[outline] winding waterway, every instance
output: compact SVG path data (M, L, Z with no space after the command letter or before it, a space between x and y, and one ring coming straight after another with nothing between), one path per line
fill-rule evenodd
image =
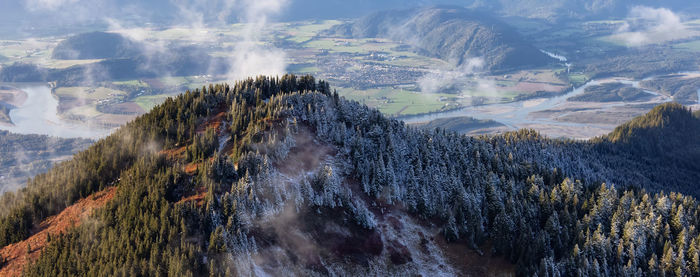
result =
M97 139L105 136L109 134L111 130L99 128L95 128L88 125L68 123L61 119L58 115L58 100L54 98L51 92L51 88L44 84L22 84L15 83L7 85L15 87L27 93L27 98L22 106L13 109L8 113L14 125L0 125L0 129L20 134L40 134L65 138L73 138L80 137Z
M443 118L461 117L465 116L483 120L494 120L512 129L516 129L520 126L539 124L554 126L583 127L595 126L595 124L586 123L564 122L552 118L537 116L532 116L533 113L546 111L566 103L568 98L582 94L587 87L607 82L619 82L639 88L639 81L620 78L609 78L602 80L591 80L582 86L562 95L549 98L542 98L503 103L466 107L461 109L437 113L405 117L400 119L407 123L418 123ZM58 100L51 94L51 88L44 84L27 84L15 83L6 84L22 90L28 95L24 105L11 110L9 115L14 125L0 125L0 130L6 130L21 134L43 134L57 137L70 138L80 137L97 139L108 135L114 129L105 129L83 124L70 123L63 120L58 116ZM654 103L660 103L670 101L670 97L651 91L645 91L656 96ZM599 109L605 110L629 104L620 102L600 104ZM679 74L700 74L699 72L685 72ZM698 89L698 96L700 105L700 89ZM656 78L652 77L644 80Z
M621 78L607 78L599 80L591 80L582 86L574 89L569 92L562 95L549 98L542 98L525 100L505 103L500 103L466 107L461 109L437 113L405 117L400 119L407 123L420 123L442 118L465 117L470 117L482 120L491 120L496 121L506 126L510 129L517 129L521 126L537 124L556 126L581 127L604 127L606 126L587 123L564 122L551 118L531 115L534 113L546 111L566 103L568 98L582 94L586 88L592 86L607 82L617 82L640 88L640 82L638 81ZM605 110L630 104L631 103L615 102L611 103L599 103L598 109ZM651 102L658 103L667 102L671 100L669 97L652 91L644 91L657 97Z

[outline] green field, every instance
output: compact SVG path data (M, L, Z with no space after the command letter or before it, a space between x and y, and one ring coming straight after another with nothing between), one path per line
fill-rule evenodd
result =
M167 95L162 94L164 95L152 95L142 96L136 97L133 101L138 105L145 111L149 111L154 107L162 103L169 97L171 96Z
M118 98L127 96L127 93L123 91L111 89L103 87L92 88L86 87L60 87L55 90L55 94L61 97L65 97L96 100L112 98Z
M436 111L445 107L448 102L443 102L439 100L442 97L454 97L454 95L444 94L430 94L428 95L404 89L390 88L381 88L362 90L357 90L350 88L345 88L339 87L338 91L340 95L348 99L357 101L378 109L382 112L389 115L405 115L425 113Z
M372 50L358 43L354 40L344 40L325 38L321 39L313 40L308 42L304 44L305 47L312 48L327 50L333 52L358 53L366 53Z
M308 23L288 23L284 25L284 32L289 36L287 40L297 43L301 43L306 42L310 40L316 36L322 31L330 28L333 26L341 23L341 21L333 20L327 20L325 21L316 22Z
M101 61L101 59L97 59L77 60L58 60L50 59L40 64L48 68L62 69L77 65L89 64L94 63Z
M160 82L164 84L162 85L169 86L179 86L184 85L190 83L190 80L186 77L161 77L163 78L159 78Z
M585 74L569 74L568 77L571 83L575 86L580 86L586 83L589 79L589 77Z

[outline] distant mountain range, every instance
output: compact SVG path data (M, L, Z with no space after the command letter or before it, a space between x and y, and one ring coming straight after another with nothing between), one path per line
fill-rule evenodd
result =
M657 1L651 0L532 0L525 1L515 0L497 0L493 1L475 0L460 1L456 0L406 0L386 0L382 1L360 0L350 2L338 0L294 0L287 2L284 10L274 18L287 21L318 19L358 18L372 12L403 7L413 7L435 5L453 5L473 9L498 15L543 19L551 21L564 21L574 19L600 19L612 17L625 17L633 6L642 5L668 8L678 12L692 13L698 11L700 4L694 1L680 0ZM118 19L136 24L152 23L161 24L172 24L181 19L180 7L200 11L206 20L218 21L217 14L223 10L227 1L218 1L200 5L193 1L154 0L150 1L124 0L105 0L76 3L76 1L54 1L44 7L32 6L42 1L1 1L0 6L0 22L12 22L15 31L26 32L43 32L39 29L58 31L54 22L62 22L96 24L106 24L103 19L108 18ZM237 22L237 16L233 14L225 19L228 23Z
M436 7L423 9L395 10L378 12L359 19L352 23L336 26L329 31L330 34L360 38L375 37L388 38L410 44L429 55L434 56L458 65L465 65L475 58L480 58L484 60L483 69L490 71L499 71L542 66L552 61L549 57L527 42L511 27L488 15L467 9L455 7Z
M663 7L678 12L683 12L691 14L700 10L700 4L694 1L680 0L657 1L653 0L524 0L496 0L492 1L476 0L461 1L457 0L434 0L430 1L416 0L401 1L397 0L378 1L364 0L354 1L350 3L338 0L325 1L321 0L303 0L301 1L291 1L289 14L285 15L290 18L315 18L358 17L370 12L405 7L412 7L436 5L453 5L490 13L495 15L543 19L550 21L565 21L573 19L600 19L612 17L622 18L626 16L632 7L642 5L653 7Z

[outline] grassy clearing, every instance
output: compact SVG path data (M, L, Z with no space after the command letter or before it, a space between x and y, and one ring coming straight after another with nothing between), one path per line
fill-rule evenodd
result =
M181 86L190 83L190 80L186 77L163 77L158 79L160 80L160 81L163 85L168 86Z
M333 20L327 20L323 21L313 22L291 23L286 24L281 28L285 31L282 31L291 37L286 39L296 43L302 43L310 40L316 36L322 31L330 28L335 25L342 23L341 21Z
M439 101L441 97L454 97L454 95L444 94L423 94L404 89L386 88L380 88L364 90L357 90L350 88L346 88L338 87L339 94L348 99L357 101L378 109L383 113L390 115L405 115L426 113L439 110L445 106L448 102Z
M56 95L64 97L68 97L84 99L90 99L97 100L101 99L114 98L125 97L128 93L123 91L117 90L101 87L96 88L82 87L62 87L55 90Z
M336 20L325 20L321 21L315 22L311 24L302 25L296 28L297 32L312 34L316 34L322 31L330 28L334 26L342 23L342 21Z
M569 74L568 77L571 83L575 86L580 86L586 83L590 78L585 74Z
M34 39L28 39L26 40L0 40L0 55L4 56L13 61L28 62L37 63L43 60L49 59L53 47L55 43L55 40Z
M148 112L149 111L154 107L162 103L169 97L171 96L168 95L163 94L159 95L154 95L140 96L134 99L134 102L141 107L144 111Z
M75 60L56 60L52 59L42 64L42 65L49 68L60 69L66 68L77 65L81 65L94 63L102 61L101 59L97 59Z

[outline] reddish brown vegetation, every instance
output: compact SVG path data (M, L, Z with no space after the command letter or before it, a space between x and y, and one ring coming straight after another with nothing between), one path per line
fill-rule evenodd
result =
M195 174L197 172L199 164L192 162L194 163L190 163L185 166L185 173L191 175Z
M194 202L196 206L201 207L204 203L205 198L207 193L207 191L205 187L199 187L195 190L195 194L188 196L184 197L176 203L179 204L190 202Z
M166 155L167 158L173 160L183 158L185 152L187 148L186 146L182 146L182 147L171 149L164 150L160 151L160 154Z
M0 268L0 276L19 276L27 263L34 260L39 257L40 253L47 243L48 236L56 236L72 227L79 225L82 219L90 215L93 209L101 207L114 197L116 191L116 187L109 187L109 188L82 199L65 209L57 215L48 218L42 222L29 238L23 241L6 246L0 250L0 256L7 260L7 264Z
M463 243L456 242L452 243L447 243L442 235L439 234L432 238L443 251L449 262L460 272L466 276L515 276L515 266L502 257L494 255L489 251L484 251L483 255L478 253ZM486 249L492 249L491 245L489 243L479 248Z
M197 126L196 131L196 132L200 133L204 132L208 129L210 128L214 128L216 130L217 134L221 134L223 130L222 125L223 127L223 122L226 117L226 112L219 112L219 113L213 116L208 118L202 123Z

